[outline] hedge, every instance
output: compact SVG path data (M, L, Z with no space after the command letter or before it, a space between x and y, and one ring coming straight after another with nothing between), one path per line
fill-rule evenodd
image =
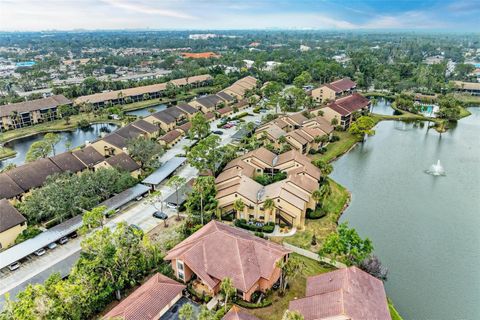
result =
M237 299L236 304L242 307L252 309L257 308L261 308L266 307L272 305L272 301L269 299L265 298L259 303L255 303L249 302L239 299Z
M253 224L248 224L246 220L244 219L238 219L234 221L235 226L252 231L256 232L271 233L274 231L275 226L274 222L269 222L263 225L263 227L260 227Z
M313 219L311 220L318 219L319 219L325 216L326 215L326 211L321 208L316 208L315 211L311 210L312 209L307 209L306 216L309 219Z

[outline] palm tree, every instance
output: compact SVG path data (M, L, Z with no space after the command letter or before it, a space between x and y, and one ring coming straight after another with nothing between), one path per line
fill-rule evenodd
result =
M273 199L269 198L268 198L264 201L263 208L264 206L264 210L268 210L271 214L273 211L273 210L275 207Z
M201 176L196 179L194 184L193 185L193 190L199 194L200 196L200 211L201 223L203 226L204 222L204 204L203 206L206 191L212 187L213 182L213 178L209 176Z
M194 318L194 313L193 306L189 303L185 303L179 310L179 319L184 320L193 320Z
M245 205L243 201L241 200L243 199L239 199L235 200L233 204L233 208L238 212L236 213L240 212L244 212L243 211L245 207Z
M179 189L186 183L186 179L177 175L176 175L169 179L168 183L167 181L167 186L175 189L177 209L177 221L181 220L180 219L180 212L179 193Z
M284 314L283 315L282 320L304 320L304 319L303 315L298 312L299 311L294 311L286 310Z
M286 262L284 258L277 261L276 266L281 269L282 272L280 278L280 290L282 294L284 294L288 284L288 281L295 279L303 270L305 268L305 264L301 261L291 256Z
M315 202L316 207L317 207L319 202L322 200L323 196L322 191L319 189L312 191L312 197Z
M228 278L224 278L221 283L221 290L225 298L225 312L227 309L228 301L229 297L235 293L236 292L236 288L233 286L233 282L232 279L227 277Z

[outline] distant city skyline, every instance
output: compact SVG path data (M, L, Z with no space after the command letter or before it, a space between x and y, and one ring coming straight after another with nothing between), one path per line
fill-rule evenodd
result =
M93 30L98 29L173 29L177 30L192 29L267 29L272 28L287 29L369 30L376 29L399 30L432 30L466 31L479 32L480 0L461 0L457 1L445 0L407 1L349 0L301 0L297 1L277 0L240 1L216 0L179 0L175 1L123 0L82 0L78 1L44 0L0 0L0 31L72 30L79 29Z

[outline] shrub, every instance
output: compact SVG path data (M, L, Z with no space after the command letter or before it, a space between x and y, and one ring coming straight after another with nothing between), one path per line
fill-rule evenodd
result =
M340 137L337 135L332 135L330 139L330 142L335 142L340 140Z
M274 222L270 222L266 223L262 226L258 226L254 224L248 224L246 220L244 219L236 219L234 223L235 226L241 228L251 231L261 233L272 233L274 230L275 226Z
M315 211L311 210L312 209L307 209L306 215L308 219L319 219L325 216L326 215L326 211L321 208L316 208Z
M327 150L327 148L326 147L323 147L319 148L317 152L321 154L324 154Z
M265 238L264 234L261 232L255 232L255 234L254 232L255 236L262 238Z
M35 237L41 233L42 233L42 230L34 226L28 226L27 229L23 230L21 234L19 234L15 240L15 244L18 244L24 241Z
M86 119L80 119L82 120L78 121L77 126L80 128L85 128L90 126L89 120L88 122Z
M239 114L232 118L232 120L236 120L240 119L249 115L248 112L243 112Z
M309 150L309 154L311 154L312 155L318 153L316 152L318 151L313 148Z
M259 303L255 303L249 302L239 299L235 303L242 307L252 309L257 308L261 308L269 306L273 303L272 302L270 299L265 298Z

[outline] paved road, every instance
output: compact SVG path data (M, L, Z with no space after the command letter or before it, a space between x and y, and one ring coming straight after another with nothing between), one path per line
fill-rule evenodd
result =
M2 308L5 297L5 293L9 292L12 298L29 284L33 284L43 282L51 273L59 271L64 275L71 269L71 267L78 258L80 250L81 237L71 240L66 244L58 247L51 251L48 249L46 254L40 257L28 257L26 262L22 264L21 268L13 272L6 270L0 271L0 309ZM124 221L130 224L135 224L147 232L151 230L163 221L152 217L152 213L160 207L160 203L156 203L155 207L144 199L142 201L134 203L109 221L106 225L113 228L117 223ZM192 144L191 140L183 138L179 143L165 153L160 160L164 162L179 154L184 154L183 147ZM188 181L192 178L198 176L198 170L188 165L184 165L177 173ZM230 144L233 134L238 130L234 127L229 129L223 130L224 134L220 136L222 145ZM174 193L174 189L166 186L166 181L159 188L163 200ZM245 117L245 121L253 121L260 120L266 113ZM164 210L168 216L176 215L176 210L163 206ZM216 131L219 120L211 122L211 129ZM241 112L247 111L251 112L252 108L247 108Z

